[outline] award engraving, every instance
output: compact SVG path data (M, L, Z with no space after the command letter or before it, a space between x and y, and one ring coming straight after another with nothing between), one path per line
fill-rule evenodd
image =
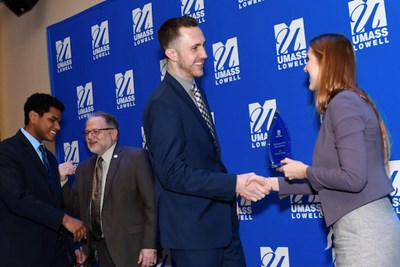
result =
M287 157L291 157L291 141L289 133L285 123L282 118L278 110L276 110L275 114L268 133L268 142L267 151L269 159L270 164L270 168L277 168L282 166L282 163L280 161Z

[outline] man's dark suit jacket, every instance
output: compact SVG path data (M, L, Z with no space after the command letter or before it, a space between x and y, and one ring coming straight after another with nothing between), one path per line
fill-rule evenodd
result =
M18 131L16 135L0 143L0 250L1 266L36 267L52 266L51 263L58 257L57 244L60 240L61 231L66 231L61 224L65 212L61 209L62 203L61 186L55 186L55 193L52 192L45 167L32 145L22 132ZM58 164L53 154L47 151L48 157L55 181L59 181Z
M102 212L102 222L104 238L111 257L116 266L132 267L137 265L139 253L142 248L156 248L155 227L155 218L154 179L146 151L142 149L117 146L114 150L107 175ZM72 213L79 216L85 224L90 230L90 207L94 170L97 157L94 155L78 165L73 186L68 181L62 188L65 204ZM91 244L84 244L84 251L88 255Z
M183 87L168 72L164 79L150 98L145 108L143 120L146 139L156 177L156 198L158 210L161 247L179 249L200 249L221 248L227 246L232 239L232 233L238 230L238 219L236 213L235 195L236 179L235 175L228 174L221 160L219 149L214 143L211 133L197 107ZM203 99L207 101L202 91Z

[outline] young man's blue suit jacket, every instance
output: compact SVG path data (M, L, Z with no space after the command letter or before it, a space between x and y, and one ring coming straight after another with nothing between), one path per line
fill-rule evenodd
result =
M229 174L221 160L219 145L214 143L211 133L197 107L183 87L167 72L165 78L150 98L144 111L143 120L146 139L156 177L156 198L158 209L158 224L160 235L161 246L165 248L182 249L207 249L226 247L232 239L232 233L238 231L238 222L235 199L236 175ZM202 91L203 98L207 104L207 99Z
M65 213L62 209L62 197L57 162L53 154L47 151L48 158L52 168L56 191L52 192L47 173L45 167L34 148L22 132L18 131L16 135L1 142L0 147L0 250L1 266L30 266L34 267L51 266L57 257L62 257L66 255L57 251L66 234L66 229L60 226Z

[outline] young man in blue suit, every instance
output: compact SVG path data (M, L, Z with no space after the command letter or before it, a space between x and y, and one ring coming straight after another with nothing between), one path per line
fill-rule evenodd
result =
M204 61L207 57L204 45L205 39L196 19L189 17L167 19L158 31L159 42L167 58L167 72L164 79L152 95L145 108L143 120L147 144L156 177L156 198L158 210L158 224L160 235L161 247L170 249L173 260L178 267L242 267L246 265L242 246L238 233L238 219L236 209L236 194L239 193L247 196L254 201L261 199L268 193L263 186L265 180L252 173L237 175L228 173L221 159L219 143L214 127L204 91L197 89L194 78L202 77ZM247 179L258 181L245 186Z
M82 222L67 215L62 208L62 199L57 162L53 154L44 148L43 141L53 142L57 133L60 129L61 114L65 106L57 99L47 94L36 93L30 96L24 105L25 127L20 129L13 137L7 139L0 143L0 250L1 266L30 267L64 267L76 265L72 243L67 236L68 231L72 233L76 242L86 236L86 229ZM78 250L78 256L83 256Z

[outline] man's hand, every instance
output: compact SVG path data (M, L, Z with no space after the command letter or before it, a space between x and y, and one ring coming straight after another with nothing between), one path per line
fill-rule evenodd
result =
M138 264L141 264L141 267L145 267L154 266L157 262L157 251L154 249L142 249L140 252L138 262Z
M71 161L70 161L62 163L58 166L60 177L60 181L62 182L67 180L67 176L69 175L73 175L75 172L75 168L73 164L75 162Z
M75 250L75 254L77 262L77 266L84 266L82 265L86 262L87 258L86 254L82 251L82 248Z
M268 186L268 181L262 177L257 175L254 173L248 173L246 174L242 174L237 176L236 192L240 194L243 197L254 202L258 201L265 197L265 195L269 194L270 189Z
M73 234L74 238L74 242L81 241L82 238L87 238L87 232L86 228L83 223L83 222L70 216L66 214L65 214L62 221L62 225L70 232Z

